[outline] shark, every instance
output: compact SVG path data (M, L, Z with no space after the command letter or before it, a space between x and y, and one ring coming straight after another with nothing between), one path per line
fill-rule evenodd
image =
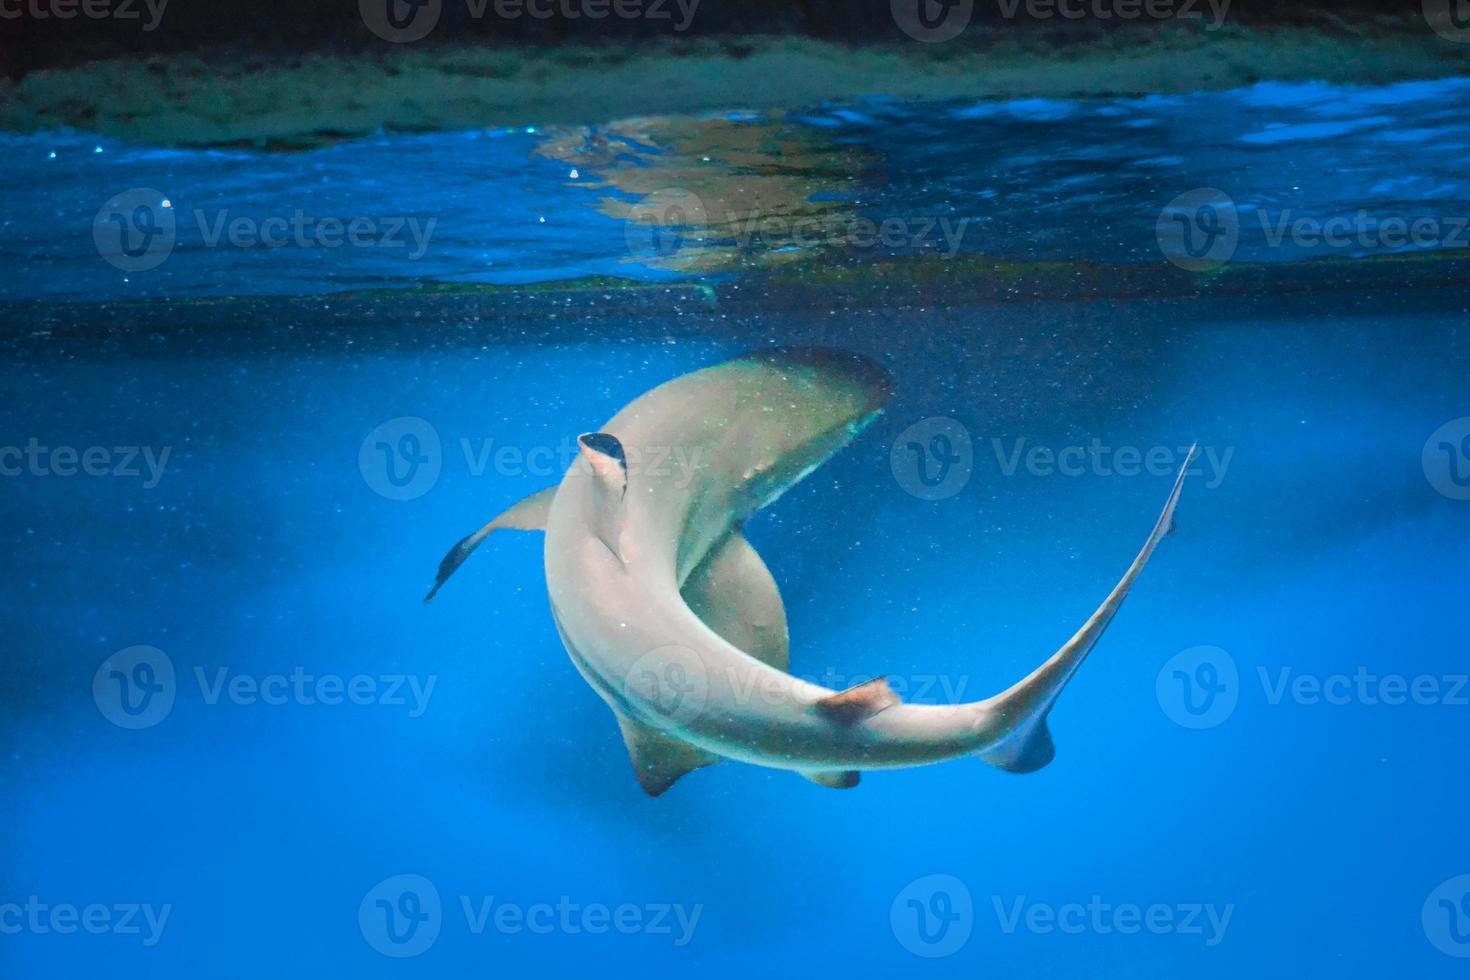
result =
M1092 615L1055 653L1010 688L985 700L956 704L905 703L882 676L839 692L791 674L787 616L773 575L742 532L745 522L858 436L884 409L894 390L889 374L877 364L854 353L822 348L764 350L673 379L635 399L601 428L578 437L576 455L560 482L515 504L450 548L425 603L494 531L544 531L545 580L555 627L576 669L614 713L642 790L657 797L690 772L727 760L792 771L823 787L856 787L863 772L912 767L972 756L1009 773L1031 773L1051 763L1056 751L1046 722L1059 695L1112 621L1157 545L1173 528L1176 505L1198 446L1191 450L1150 533L1126 572Z

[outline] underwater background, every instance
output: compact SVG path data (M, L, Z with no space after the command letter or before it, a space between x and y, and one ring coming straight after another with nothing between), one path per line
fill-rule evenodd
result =
M1 508L6 586L0 604L9 695L0 701L0 976L50 978L582 975L731 977L768 974L1100 977L1463 976L1470 951L1465 597L1470 591L1470 371L1466 79L1375 87L1274 84L1189 96L967 104L880 101L610 124L373 137L290 152L158 149L69 131L0 136ZM1202 445L1171 534L1051 717L1057 760L1024 778L971 761L866 776L846 793L733 762L694 773L656 801L639 790L611 714L569 664L548 614L538 534L496 534L428 607L420 601L447 546L516 500L558 480L576 438L660 382L756 348L797 343L864 353L894 374L896 395L877 424L748 525L790 614L793 672L839 689L881 674L911 701L976 700L1004 690L1068 639L1117 581L1147 534L1189 445Z

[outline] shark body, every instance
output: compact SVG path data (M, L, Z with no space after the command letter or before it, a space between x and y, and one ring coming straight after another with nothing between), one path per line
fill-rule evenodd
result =
M743 522L844 446L875 418L890 395L889 378L876 364L843 352L804 348L751 355L675 379L636 399L601 430L579 438L580 458L558 485L524 500L450 549L429 598L490 533L501 528L544 529L547 588L556 625L574 665L617 716L641 786L657 796L687 772L726 759L795 771L824 786L856 786L860 771L917 766L974 754L1005 771L1030 772L1047 764L1055 754L1045 720L1060 692L1111 621L1145 563L1171 526L1188 461L1136 560L1096 612L1059 651L1013 688L983 701L952 705L903 704L881 678L841 692L790 675L786 618L775 581L741 531ZM655 458L683 460L678 466L639 466Z

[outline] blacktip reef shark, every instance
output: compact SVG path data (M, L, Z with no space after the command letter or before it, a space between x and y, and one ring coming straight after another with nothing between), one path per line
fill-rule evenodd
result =
M1114 617L1157 544L1172 529L1174 512L1195 447L1182 467L1161 515L1133 563L1099 608L1059 651L1011 689L983 701L953 705L903 704L882 677L839 692L790 675L786 614L772 574L741 532L743 523L839 450L873 421L891 395L890 379L880 367L853 354L824 349L778 349L744 357L680 377L642 395L598 431L578 438L579 455L559 484L519 502L449 550L426 603L484 539L499 529L545 530L545 576L555 624L575 666L617 716L640 785L657 797L690 771L727 759L796 772L819 784L836 788L854 787L862 770L910 767L973 755L1003 770L1025 773L1042 768L1055 756L1046 720L1058 696ZM630 466L630 460L682 448L685 467Z

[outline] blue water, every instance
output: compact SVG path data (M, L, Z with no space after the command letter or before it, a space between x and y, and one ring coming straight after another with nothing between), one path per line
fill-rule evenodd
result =
M1180 195L1204 191L1231 214L1240 239L1229 259L1256 264L1427 251L1470 252L1470 191L1463 163L1470 141L1464 112L1470 78L1369 88L1269 83L1227 93L1067 102L1044 100L968 105L872 101L783 114L735 113L692 120L651 119L601 127L501 130L376 138L299 153L159 149L74 133L0 137L0 259L31 274L0 279L0 300L83 300L302 295L440 284L524 284L598 275L655 282L670 279L670 255L694 253L702 271L726 272L793 248L790 222L808 219L805 251L822 251L827 261L957 252L1010 259L1158 265L1163 258L1155 228L1161 212ZM114 213L130 222L138 205L173 229L158 265L144 273L99 261L91 225L100 220L118 244ZM666 225L678 225L670 208L691 195L700 203L697 227L629 235L626 210L646 200ZM1289 232L1296 221L1325 222L1345 221L1334 241ZM885 238L852 230L857 219L904 222L902 233ZM773 213L783 221L772 234L756 219ZM354 219L365 222L354 246L345 227ZM41 179L46 195L25 190Z
M554 967L557 975L734 977L767 974L1098 977L1461 976L1470 946L1467 727L1463 614L1470 526L1470 343L1465 289L1357 291L1305 295L873 309L836 316L814 300L746 317L645 305L592 313L548 339L482 344L459 323L405 315L395 339L351 330L376 321L372 297L350 298L349 326L261 322L246 344L190 328L188 305L141 305L133 315L150 340L124 349L7 341L0 444L105 449L107 476L71 475L58 459L0 481L7 575L0 611L10 695L0 700L0 973L19 978L517 976ZM772 343L822 343L867 354L894 374L897 394L880 422L748 527L785 596L796 673L831 683L888 674L920 701L973 700L1001 691L1054 651L1087 617L1131 560L1168 493L1169 475L1089 465L1078 476L1006 461L1018 452L1098 445L1170 457L1197 439L1206 450L1169 536L1051 718L1058 758L1038 774L1007 776L976 760L868 776L843 793L733 763L693 773L656 801L639 791L611 715L569 664L549 618L537 534L496 535L428 608L419 602L446 547L514 500L553 482L561 447L658 382ZM505 282L628 270L624 225L580 201L528 133L394 138L293 155L143 151L71 135L9 139L38 155L4 154L5 183L64 167L6 219L9 299L278 295L430 281ZM356 195L456 217L455 247L415 269L362 248L307 259L284 250L180 249L154 272L129 275L86 253L97 175L112 165L115 185L167 184L180 174L269 210L272 190L349 215ZM1301 191L1300 208L1332 209L1388 180L1373 147L1433 108L1418 92L1281 92L1265 88L1179 104L1193 118L1221 100L1280 123L1221 131L1241 152L1290 161L1339 154L1355 178ZM967 479L945 499L924 499L904 472L904 430L936 417L971 439ZM143 718L118 709L107 667L136 645L175 671L166 715ZM1069 115L1108 119L1107 106L1062 104L959 113L1001 128L1009 145L1064 140ZM382 424L407 418L431 437L420 481L399 489L363 444ZM814 113L876 154L926 156L912 112L908 122ZM1437 694L1393 705L1377 680L1326 703L1308 691L1275 696L1287 679L1396 675ZM1072 212L965 191L957 205L1077 229L1076 258L1106 239ZM216 689L295 674L362 682L360 704ZM1452 216L1464 175L1429 153L1404 201ZM1246 166L1209 173L1191 134L1148 137L1196 185L1266 179ZM1146 241L1159 205L1121 175L1096 179L1114 201L1135 195ZM405 189L371 182L408 156L440 170ZM920 200L922 167L895 164L885 201ZM1390 122L1308 129L1347 101ZM96 935L52 913L95 906ZM89 306L54 307L84 337ZM1076 133L1075 169L1097 146Z

